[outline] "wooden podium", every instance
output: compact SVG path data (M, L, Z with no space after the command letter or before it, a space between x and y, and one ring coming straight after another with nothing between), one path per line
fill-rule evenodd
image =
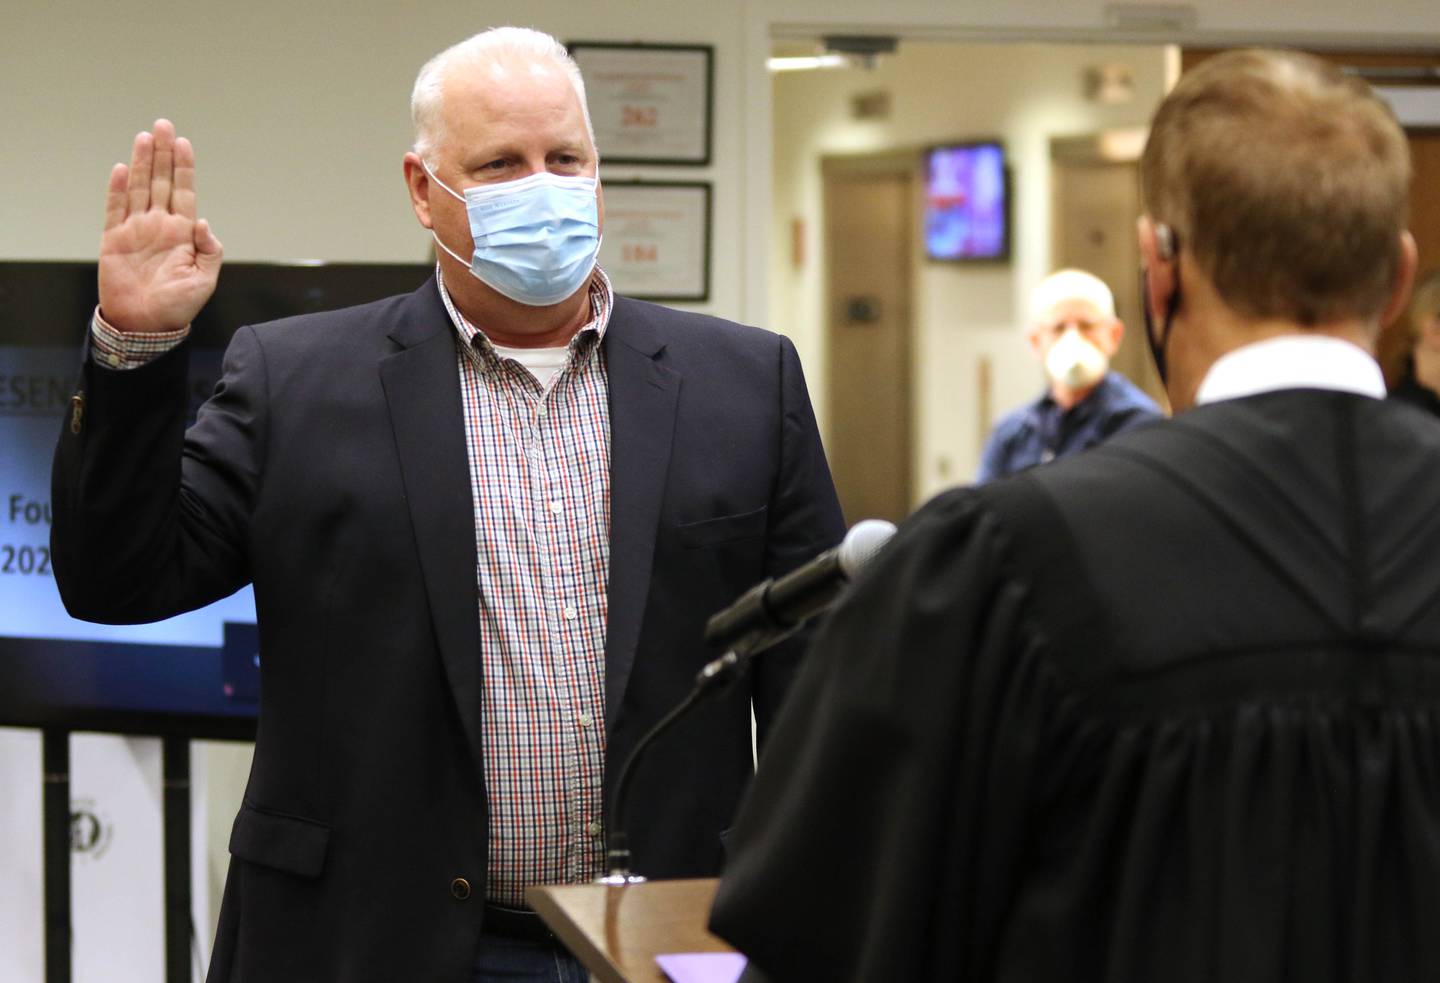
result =
M715 878L645 882L613 886L596 884L532 887L526 891L527 902L598 981L605 983L664 983L666 978L655 962L655 955L670 953L731 952L731 947L707 931L706 926L717 885Z

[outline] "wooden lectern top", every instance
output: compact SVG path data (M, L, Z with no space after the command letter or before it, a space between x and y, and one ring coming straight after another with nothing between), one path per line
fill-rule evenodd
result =
M600 983L664 983L666 978L655 962L655 955L670 953L733 951L731 947L707 931L706 925L718 882L714 878L647 882L614 886L595 884L530 887L525 894L529 904Z

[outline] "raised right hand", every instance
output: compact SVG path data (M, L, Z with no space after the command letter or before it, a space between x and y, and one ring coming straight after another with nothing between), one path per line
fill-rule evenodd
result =
M101 314L109 324L122 331L142 333L176 330L189 324L211 296L217 283L224 250L205 220L196 220L194 152L188 140L176 137L171 122L160 118L151 132L141 132L134 141L130 166L115 164L110 176L99 262L99 294Z

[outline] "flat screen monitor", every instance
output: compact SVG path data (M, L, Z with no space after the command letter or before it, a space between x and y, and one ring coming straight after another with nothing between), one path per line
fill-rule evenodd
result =
M212 738L252 738L262 672L253 598L250 587L202 609L149 625L109 626L76 621L65 612L54 581L49 550L51 461L79 368L80 345L96 302L96 268L92 262L0 262L0 725ZM216 385L224 348L237 327L293 314L352 305L416 289L431 272L427 265L226 263L215 295L193 324L190 346L190 411L192 415Z
M951 261L1003 261L1010 257L1010 188L1004 150L998 141L980 141L932 147L924 152L924 231L926 252L929 259Z

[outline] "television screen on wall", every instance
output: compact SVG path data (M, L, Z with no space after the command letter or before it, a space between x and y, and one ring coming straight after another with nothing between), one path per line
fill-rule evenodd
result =
M927 257L935 260L956 261L1003 261L1010 257L1010 190L1004 148L998 141L977 141L932 147L924 152L924 234Z
M96 264L73 262L0 262L0 726L39 727L239 739L253 735L262 673L253 596L249 587L207 607L155 624L111 626L80 622L67 615L55 585L49 548L51 460L78 373L80 345L96 301ZM190 415L213 390L231 333L239 326L298 313L350 305L417 288L431 272L428 265L226 263L215 295L193 324L190 345Z

